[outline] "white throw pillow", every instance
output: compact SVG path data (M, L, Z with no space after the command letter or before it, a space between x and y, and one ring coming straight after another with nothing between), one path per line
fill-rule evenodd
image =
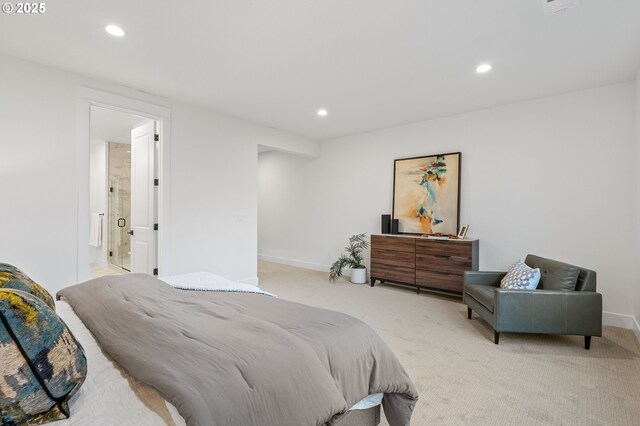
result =
M518 260L501 281L500 287L504 289L536 289L539 283L541 276L539 268L532 268L527 265L522 260Z

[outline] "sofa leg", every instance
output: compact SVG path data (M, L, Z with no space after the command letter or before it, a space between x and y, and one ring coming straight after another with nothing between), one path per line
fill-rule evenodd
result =
M589 350L590 348L591 340L591 336L584 336L584 346L585 350Z
M472 319L472 309L469 307L467 307L468 319Z
M494 342L497 346L499 343L499 341L500 333L494 330Z

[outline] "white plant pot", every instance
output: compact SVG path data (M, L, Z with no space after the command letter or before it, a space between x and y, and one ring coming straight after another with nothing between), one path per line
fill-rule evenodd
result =
M366 267L362 267L364 268L359 268L351 269L351 277L350 281L355 284L363 284L367 283L367 271Z

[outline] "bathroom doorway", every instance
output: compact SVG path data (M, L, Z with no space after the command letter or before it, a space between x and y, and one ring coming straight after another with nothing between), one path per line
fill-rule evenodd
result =
M157 240L157 233L144 234L149 222L151 231L157 230L157 197L148 194L155 195L158 187L153 187L157 170L155 160L158 147L157 130L159 126L153 119L97 106L91 106L90 117L90 257L89 274L91 278L107 275L125 274L132 271L152 274L157 266L157 252L154 244L148 244L149 240ZM144 227L135 223L134 217L140 218L142 212ZM144 248L136 257L135 248L140 246ZM134 227L139 235L134 237ZM138 268L133 265L137 258ZM137 200L134 192L138 194Z

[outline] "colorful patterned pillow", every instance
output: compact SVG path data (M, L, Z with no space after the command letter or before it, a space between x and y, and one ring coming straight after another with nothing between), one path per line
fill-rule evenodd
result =
M49 307L55 311L55 303L53 297L41 286L29 278L24 272L12 265L8 264L0 263L0 288L8 288L20 290L34 295L44 301Z
M40 424L69 417L68 400L80 387L86 378L87 366L83 348L75 339L63 321L40 299L28 293L19 290L0 288L0 421L1 425Z
M525 264L521 259L513 265L513 266L507 274L501 281L500 287L506 289L536 289L540 281L541 274L540 269L536 268L534 269Z

